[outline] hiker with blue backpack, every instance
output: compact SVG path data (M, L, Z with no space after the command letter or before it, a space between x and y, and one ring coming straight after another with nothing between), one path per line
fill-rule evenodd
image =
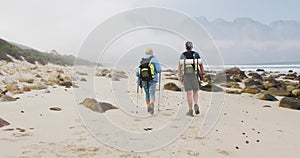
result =
M152 115L154 114L154 108L155 98L156 85L159 81L158 74L162 72L161 67L158 61L153 54L153 50L150 48L148 48L145 52L145 54L141 61L139 66L136 70L136 76L138 77L137 82L139 87L144 88L144 90L146 95L145 98L147 107L147 111Z
M193 111L193 107L192 106L194 101L194 108L195 114L199 114L200 112L198 102L198 95L199 87L201 82L204 78L204 70L203 65L201 61L201 58L198 52L192 50L193 46L192 42L189 41L185 43L186 49L187 50L180 55L180 60L178 66L178 80L182 82L183 82L184 88L186 92L187 96L188 107L189 109L186 115L194 117Z

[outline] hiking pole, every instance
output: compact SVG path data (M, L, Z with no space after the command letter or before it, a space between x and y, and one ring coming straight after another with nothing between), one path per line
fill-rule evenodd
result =
M138 98L139 88L139 84L137 82L137 93L136 98L137 96L136 100L137 98L137 106L136 106L138 109Z
M161 73L159 73L159 89L158 102L158 111L160 111L159 107L160 105L160 96L161 98L160 94L161 88L160 89L161 85Z

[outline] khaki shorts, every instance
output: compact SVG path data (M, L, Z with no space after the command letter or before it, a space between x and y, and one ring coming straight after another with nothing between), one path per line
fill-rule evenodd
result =
M195 90L199 90L199 83L198 79L196 75L192 74L193 75L184 75L183 78L183 82L185 91Z

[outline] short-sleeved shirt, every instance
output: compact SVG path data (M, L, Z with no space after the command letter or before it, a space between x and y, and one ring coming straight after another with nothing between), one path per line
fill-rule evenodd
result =
M200 59L201 58L198 52L194 51L193 50L195 57L195 59ZM180 59L184 59L184 53L186 52L183 52L182 54L181 52Z
M195 73L187 75L184 75L184 72L182 77L185 91L195 90L199 90L199 83L198 78ZM197 59L201 59L201 58L198 52L193 51L194 53L194 58ZM180 55L180 59L184 59L185 58L184 53L186 52L184 52ZM197 64L196 66L198 66Z

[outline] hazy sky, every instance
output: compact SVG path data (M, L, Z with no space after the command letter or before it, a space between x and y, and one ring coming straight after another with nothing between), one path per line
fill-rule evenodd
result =
M55 49L62 54L76 54L87 35L98 25L106 19L122 11L137 7L146 6L156 6L172 8L185 13L192 17L205 16L209 20L213 20L220 17L230 21L238 17L249 17L262 23L267 24L276 20L295 20L300 21L300 16L299 11L300 1L294 0L204 0L118 0L37 0L1 0L0 4L0 38L26 45L42 51L48 51Z

